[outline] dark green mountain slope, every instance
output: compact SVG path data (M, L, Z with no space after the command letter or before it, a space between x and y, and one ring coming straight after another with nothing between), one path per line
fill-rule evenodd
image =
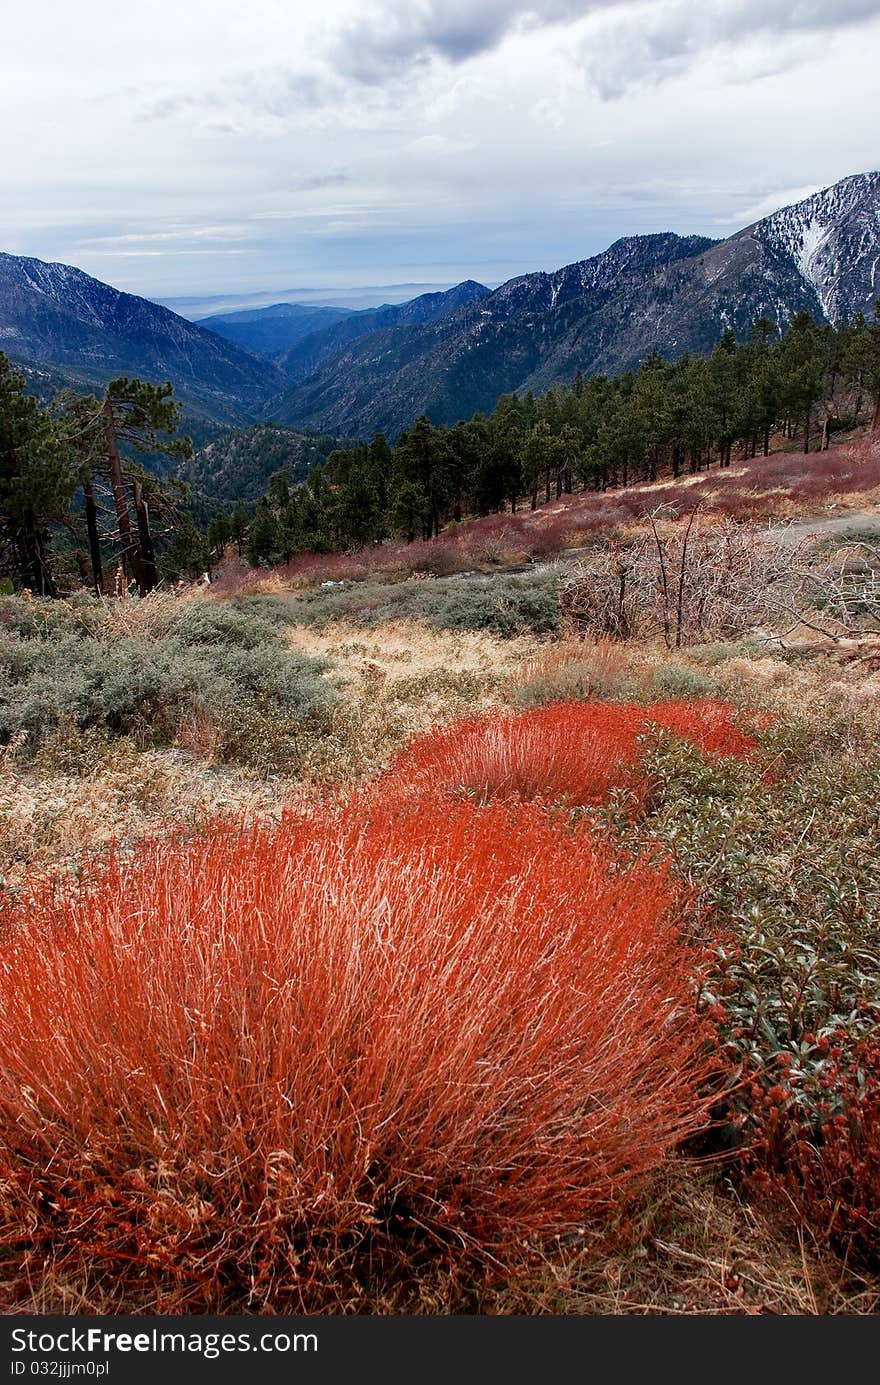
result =
M158 383L171 379L177 395L200 417L231 423L252 419L287 383L278 368L148 300L119 291L73 267L0 253L0 347L11 360L48 375L52 373L82 388L99 389L111 378L125 373Z

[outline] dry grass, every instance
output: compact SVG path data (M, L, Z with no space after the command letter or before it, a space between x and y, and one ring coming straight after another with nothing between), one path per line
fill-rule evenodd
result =
M630 671L632 663L631 652L620 642L605 638L589 641L568 636L551 644L545 644L522 660L517 668L516 681L521 684L544 678L552 678L573 664L586 666L596 682L611 689L617 686Z
M608 1230L604 1238L594 1237L547 1261L543 1271L526 1284L500 1290L483 1310L504 1313L611 1315L870 1315L880 1310L880 1278L861 1275L807 1237L794 1241L769 1213L746 1204L718 1170L682 1159L671 1159L636 1215Z
M437 632L416 621L384 624L365 630L335 623L320 627L291 627L286 634L290 647L297 652L327 660L332 676L340 681L343 697L331 716L329 731L309 744L299 771L305 781L323 789L346 789L384 770L408 740L450 717L486 711L505 702L507 684L519 662L538 646L535 638L501 639L479 632Z
M92 755L65 768L47 764L47 756L24 765L10 756L0 756L0 883L15 887L38 870L72 861L86 852L103 851L114 843L130 844L157 832L183 828L195 830L222 813L249 820L279 815L283 808L302 801L303 789L291 781L268 781L242 769L213 768L176 750L139 751L127 741L110 746L96 740Z
M874 750L880 741L880 673L864 671L857 662L841 665L835 657L833 647L823 656L804 660L787 661L769 656L736 657L718 664L711 670L720 687L739 702L776 714L785 723L797 729L806 741L820 728L826 734L833 728L839 731L846 748L854 752L860 745Z
M519 666L534 651L535 641L527 638L501 639L482 632L450 632L436 631L423 622L408 621L381 625L368 630L339 623L320 627L290 627L287 632L289 647L304 655L327 660L353 684L382 680L396 683L430 675L446 675L451 672L494 679Z

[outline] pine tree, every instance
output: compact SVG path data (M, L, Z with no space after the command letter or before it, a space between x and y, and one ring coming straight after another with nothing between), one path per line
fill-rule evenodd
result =
M782 375L782 397L791 414L803 418L804 434L804 454L809 452L812 432L813 412L822 394L826 369L825 342L819 326L806 310L794 315L781 345L780 360Z
M244 544L250 519L246 509L240 503L233 510L230 516L230 536L236 545L239 557L243 556Z
M441 518L450 489L450 448L445 436L432 425L426 416L422 415L408 432L401 437L394 452L394 489L398 499L402 489L413 487L422 494L422 537L428 539L439 532ZM411 505L408 513L413 513Z
M40 407L37 400L25 393L25 378L13 369L5 355L0 352L0 546L4 563L22 585L41 595L52 597L57 594L51 563L51 526L66 517L77 479L70 463L69 438L65 427Z
M173 400L173 385L169 382L158 386L136 379L120 377L109 382L99 405L111 488L118 521L123 563L131 572L137 584L139 594L144 595L155 586L158 579L149 518L149 507L141 477L135 477L131 486L131 497L134 503L135 521L133 526L129 508L129 501L120 447L126 443L141 454L158 453L177 461L193 456L190 439L171 437L177 428L181 405Z
M252 567L270 562L275 555L278 547L278 525L267 498L263 497L257 504L255 515L248 528L245 544L245 554Z

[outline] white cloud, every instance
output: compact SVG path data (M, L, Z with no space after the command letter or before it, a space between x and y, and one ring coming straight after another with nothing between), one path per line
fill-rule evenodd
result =
M136 291L166 295L282 286L502 277L531 268L548 268L598 251L620 234L665 229L720 234L844 174L876 166L877 87L874 70L880 0L703 0L701 6L676 0L379 0L293 0L160 0L124 8L115 0L48 0L40 45L34 43L32 17L19 6L6 15L0 59L0 123L16 137L4 139L0 248L65 260Z
M791 72L799 65L805 49L791 46L806 36L818 40L880 16L880 0L794 0L698 0L668 0L667 4L652 2L634 6L626 16L602 24L591 35L581 51L587 76L605 99L616 99L641 82L660 82L687 72L705 53L742 44L763 43L764 51L758 51L757 67L765 74ZM730 59L729 51L718 61L722 71ZM767 47L775 39L786 47ZM751 63L748 75L756 75L755 63Z

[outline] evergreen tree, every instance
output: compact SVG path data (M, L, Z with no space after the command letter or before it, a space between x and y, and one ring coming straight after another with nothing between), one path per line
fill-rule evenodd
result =
M790 414L803 420L804 436L803 452L808 453L810 449L814 412L823 390L826 366L825 340L819 326L807 311L801 311L794 316L782 341L780 353L782 399Z
M207 530L207 541L213 553L215 561L219 561L223 556L226 545L232 537L232 527L229 515L224 511L220 511L210 519Z
M25 378L13 369L5 355L0 352L0 551L5 568L24 586L43 596L57 595L51 562L51 528L66 517L76 484L76 476L70 465L69 441L65 427L39 407L37 400L25 393Z
M229 521L230 525L230 537L236 545L239 557L243 556L245 539L250 521L249 515L243 505L239 504L231 512Z
M245 545L245 554L252 567L270 563L278 548L278 527L276 518L270 507L268 499L264 497L258 502L254 518L248 527Z
M161 580L174 582L188 578L196 579L206 572L210 573L212 558L210 542L197 526L189 513L184 512L158 559L158 572Z
M396 511L401 509L401 496L414 488L421 495L422 537L428 539L439 532L441 519L450 490L450 450L446 437L423 415L417 419L412 428L400 438L394 452L394 492L393 505ZM410 517L416 512L410 502L403 507ZM407 519L406 528L409 533L410 523Z

